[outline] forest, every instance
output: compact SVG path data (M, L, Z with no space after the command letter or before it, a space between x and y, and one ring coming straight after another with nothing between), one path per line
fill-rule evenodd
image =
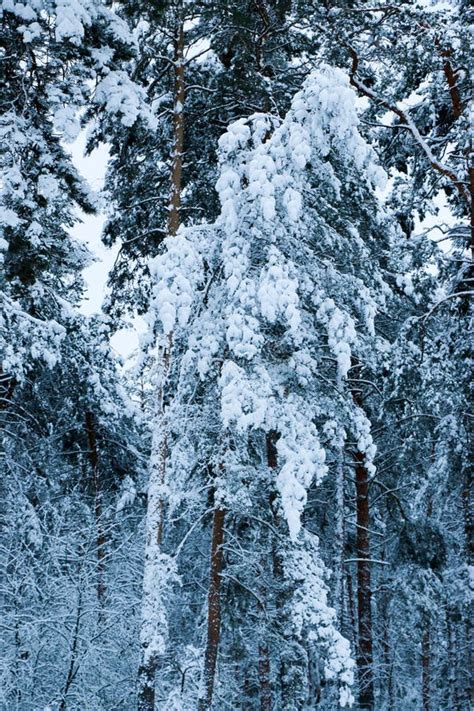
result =
M471 711L474 700L472 449L471 428L474 219L474 167L471 53L474 10L466 0L0 0L0 709L4 711L328 711ZM107 155L104 184L98 188L81 173L73 154L82 139L87 156ZM101 239L103 252L113 256L104 288L85 279ZM91 288L100 290L101 308L92 314L83 307ZM138 343L124 356L114 344L118 332ZM96 242L90 216L103 219Z

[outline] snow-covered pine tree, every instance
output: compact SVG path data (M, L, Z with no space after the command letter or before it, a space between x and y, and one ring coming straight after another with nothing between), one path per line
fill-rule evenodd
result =
M182 186L179 209L180 224L191 225L214 220L219 212L218 196L214 188L218 175L217 152L218 139L230 122L258 111L270 111L283 115L293 95L308 71L308 60L299 62L297 58L305 51L310 55L312 44L308 38L294 29L296 19L285 2L269 3L264 0L244 2L186 2L171 0L163 3L122 2L119 7L133 30L139 52L130 67L130 75L145 91L157 121L156 127L140 121L128 127L120 123L95 135L111 144L111 159L106 184L110 208L104 235L105 244L119 244L120 252L110 276L112 292L108 308L114 315L137 310L142 313L148 309L150 291L149 262L159 251L161 242L169 232L171 183L173 174L176 117L181 121L180 176Z
M168 486L155 491L162 516L160 569L149 568L150 631L161 644L156 706L178 709L226 705L242 708L336 708L339 689L325 683L324 666L333 665L315 634L323 609L311 608L316 591L335 606L331 624L350 640L357 660L359 707L387 711L470 708L470 567L473 545L468 397L471 278L466 219L472 206L472 163L467 142L469 94L469 8L467 2L316 3L295 1L120 3L132 34L105 1L5 0L1 5L2 143L0 414L2 434L2 617L6 622L0 704L9 707L129 708L134 705L139 650L142 509L132 505L140 459L137 432L117 383L116 365L105 344L110 329L103 319L82 319L74 310L82 292L81 268L89 256L68 234L76 205L92 211L95 201L74 170L61 142L78 134L78 109L97 122L90 139L113 142L108 192L112 209L107 238L123 242L115 273L113 313L148 307L148 260L180 223L197 226L178 235L176 265L183 278L172 282L185 300L190 279L190 322L173 328L173 348L154 424L167 415L171 431L154 426L155 450L165 433ZM322 168L316 153L299 173L287 150L283 161L303 200L299 218L290 225L283 188L267 167L276 150L275 137L290 129L285 113L304 76L321 58L346 70L367 107L357 130L376 141L379 158L393 179L390 200L405 236L385 264L386 227L379 224L371 190L353 176L346 190L346 167L354 164L333 146ZM302 401L302 438L315 425L328 472L309 486L297 544L288 537L281 474L286 466L289 421L284 412ZM309 301L307 283L320 280L322 297L354 320L357 343L352 343L347 377L337 371L320 306ZM232 155L229 134L222 145L222 171L235 170L236 225L226 230L214 184L219 172L217 139L229 123L255 113L265 114L240 123L231 133L240 145ZM286 321L288 283L275 289L273 312L258 297L262 275L286 270L296 284L295 310L303 325L292 329ZM232 390L232 362L244 385L252 379L251 395L242 389L244 423L222 419L222 401ZM369 286L377 305L376 338L365 332L353 291L354 278ZM435 212L448 203L450 224L430 231L445 249L441 253L426 236L414 237L417 218ZM375 473L352 419L358 407L370 419L377 448ZM236 260L242 243L243 274L234 293L220 250L236 247ZM159 347L156 374L144 386L144 402L156 407L163 353ZM249 327L256 353L235 355L235 330ZM170 176L182 172L173 229L169 229ZM183 67L176 59L180 28L184 57L184 113L176 80ZM275 191L263 214L258 169ZM380 267L393 292L384 307L377 275ZM254 400L266 407L260 426L251 426ZM329 164L342 182L339 199L330 187ZM369 258L347 228L356 225ZM296 338L314 330L306 352ZM322 559L335 573L326 581ZM244 319L232 332L234 311Z
M168 459L164 491L170 519L214 511L207 618L208 632L200 693L200 708L210 708L214 686L225 688L227 701L238 674L252 684L257 671L251 664L257 649L267 649L260 666L275 703L282 709L299 708L309 700L308 677L309 663L322 657L326 678L340 679L340 703L349 703L353 671L348 644L335 628L335 611L326 603L327 586L316 534L304 524L307 493L327 475L327 459L337 458L345 435L354 440L369 472L373 470L374 447L367 417L355 401L348 376L353 360L373 364L379 356L373 321L389 290L380 273L389 235L372 188L383 178L371 150L358 133L354 93L345 74L326 66L309 77L283 120L265 113L232 124L220 141L220 177L217 185L222 207L216 225L185 229L165 241L165 252L154 261L155 285L154 318L164 341L173 333L173 356L167 381ZM236 642L229 633L233 610L229 602L234 596L258 624L245 624L244 655L238 669L224 662ZM249 571L242 567L239 551L249 559ZM221 649L218 678L215 682L218 645ZM165 546L172 543L173 531L165 533ZM219 620L225 614L229 620L221 632ZM179 567L185 585L188 571ZM203 643L194 635L193 645Z
M74 140L80 128L78 112L88 104L133 123L141 108L141 96L120 67L133 51L133 44L124 24L103 2L55 2L34 0L25 3L3 2L1 12L2 34L2 64L0 220L1 292L0 322L2 461L2 525L8 533L2 541L1 564L5 582L2 615L6 625L2 655L2 704L7 708L54 704L64 709L73 695L79 708L95 707L105 702L110 689L101 691L97 675L111 643L121 658L123 636L106 641L107 624L97 627L106 599L118 602L126 589L133 590L133 575L118 592L106 583L108 574L121 558L118 547L106 562L105 552L116 528L113 510L119 491L133 488L131 479L137 471L134 428L119 387L117 365L108 347L109 330L104 320L83 318L76 311L84 290L81 272L89 259L86 247L72 239L69 229L77 219L76 207L93 212L96 201L74 168L62 141ZM124 676L129 658L125 653L121 671L110 657L110 679ZM103 643L99 665L95 653Z
M469 136L470 22L473 10L464 1L449 3L393 3L368 9L359 4L328 16L337 42L326 42L326 49L335 61L345 66L344 51L350 59L351 84L368 100L363 132L376 133L384 166L394 177L390 200L408 240L399 257L398 293L405 292L405 308L393 314L404 325L391 353L390 377L379 384L385 394L380 423L383 433L381 448L386 454L380 464L386 476L375 482L382 498L391 501L386 512L376 512L394 536L410 542L401 548L407 557L389 546L385 552L390 560L384 597L396 607L401 587L411 613L407 617L398 606L392 617L395 627L386 624L378 640L379 648L386 646L387 630L392 642L402 634L406 644L398 670L394 649L387 651L388 678L378 681L390 704L414 702L426 708L439 706L469 707L466 668L472 665L472 652L458 658L459 648L472 649L472 625L466 624L467 568L473 561L472 477L466 457L471 448L467 400L470 354L465 342L472 327L472 258L474 204L472 142ZM427 216L431 218L424 236L415 236L415 223ZM441 669L449 669L449 684L440 684ZM463 512L455 523L451 517L453 507ZM430 240L439 241L444 251L438 251ZM455 580L458 593L454 595L449 580ZM436 214L439 223L430 228ZM409 589L418 580L416 592ZM411 631L417 628L416 643ZM397 455L392 455L395 440Z
M83 286L81 271L88 261L87 249L70 237L69 229L77 219L75 208L79 207L87 213L95 210L95 198L76 171L62 142L73 140L80 130L79 111L88 104L131 125L144 108L140 91L128 79L120 64L131 55L133 43L124 23L102 2L50 2L46 0L25 3L3 2L2 7L2 29L4 36L4 54L1 67L4 91L0 118L2 145L0 156L2 173L1 200L2 313L10 330L4 344L8 353L15 353L16 364L9 363L14 378L15 368L24 369L19 357L35 356L48 355L38 342L31 351L25 341L35 328L38 336L49 331L57 342L61 329L58 325L68 314L68 304L76 305L82 296Z
M421 236L399 246L404 255L400 262L404 267L398 277L399 288L406 292L405 308L395 315L404 323L391 349L384 387L384 401L379 442L385 460L379 465L386 470L380 495L387 498L385 510L380 512L386 527L385 559L391 563L386 576L381 576L384 590L382 604L385 608L385 634L391 642L387 648L387 663L390 670L388 687L382 682L391 704L415 703L424 708L449 707L464 709L469 707L468 657L461 650L469 648L469 549L472 532L469 506L471 469L468 453L471 448L469 421L469 385L470 355L465 336L472 316L467 296L455 291L466 265L466 254L453 248L446 253ZM400 650L397 654L393 642L404 639Z

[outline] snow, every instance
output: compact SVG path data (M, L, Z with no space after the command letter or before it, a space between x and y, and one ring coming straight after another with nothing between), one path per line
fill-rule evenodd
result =
M0 316L0 351L2 355L1 365L3 372L11 372L20 383L24 379L36 360L44 362L50 368L54 367L60 358L61 354L61 344L66 335L66 329L54 320L44 321L30 316L15 302L10 299L5 293L0 296L1 303Z
M33 42L36 39L40 38L41 34L41 26L36 22L32 22L27 27L23 26L19 27L19 31L23 31L23 39L26 44Z
M124 480L122 484L122 489L120 497L116 504L116 512L120 512L126 508L134 503L136 496L136 489L135 484L132 478L127 475Z
M31 5L31 3L26 3L14 2L14 0L2 0L2 10L5 11L11 12L19 18L26 21L33 21L37 19L37 14Z
M55 199L59 193L60 187L58 181L50 174L46 173L39 176L37 182L37 191L40 196L44 197L47 201L51 201Z
M131 81L125 71L121 70L108 71L110 72L100 80L96 88L95 95L95 101L109 114L118 116L122 124L127 127L132 127L140 116L147 121L151 128L155 126L156 122L147 106L144 90Z
M257 370L253 379L249 378L244 369L232 361L227 360L223 364L219 381L221 392L221 416L224 427L228 428L234 423L239 431L244 431L250 428L257 428L263 425L267 410L271 403L271 379L263 368Z
M12 209L2 206L0 209L0 224L11 227L15 227L19 225L23 221L19 217Z
M352 415L352 425L357 441L357 450L365 455L365 466L370 476L374 476L376 469L373 461L376 454L376 448L371 433L371 425L370 421L363 410L361 408L357 408Z
M289 276L296 273L294 265L286 260L280 251L272 245L267 254L267 265L261 271L258 289L258 299L262 316L271 323L275 323L279 317L286 321L293 336L297 337L301 321L299 308L298 285L297 279Z
M327 468L325 464L326 454L320 443L319 435L317 429L311 420L311 411L303 400L295 396L289 396L286 405L281 413L282 419L278 418L280 434L277 444L278 459L281 463L280 470L276 478L276 484L281 496L282 507L288 526L291 540L296 541L301 529L301 517L307 501L307 491L313 481L318 485L327 473Z
M283 198L283 203L285 206L288 213L288 216L291 222L297 223L300 218L302 209L302 198L301 194L292 187L288 187L285 192Z
M187 323L189 319L196 289L203 281L203 267L201 255L194 246L193 242L182 233L165 240L165 252L157 257L151 265L150 270L156 281L154 292L153 309L155 307L165 335L170 334L177 324L183 328Z
M66 106L60 106L54 111L53 118L54 127L57 132L61 134L63 140L67 142L72 142L76 140L79 135L81 129L77 111L74 107Z
M74 44L79 45L84 37L84 28L90 26L93 18L90 12L90 3L77 0L56 0L56 18L55 35L58 42L65 40L69 40Z
M238 357L250 360L257 354L263 342L263 338L259 331L259 323L257 319L250 315L245 314L241 309L229 312L227 317L226 340L230 350Z
M320 269L317 263L308 265L300 244L304 236L306 167L310 161L312 170L338 200L341 185L328 158L333 150L370 186L378 175L372 150L359 134L355 94L343 72L325 67L308 77L283 121L261 114L233 123L219 141L221 173L216 185L222 205L221 215L205 239L202 228L184 229L164 242L164 250L151 265L155 281L153 304L150 316L152 329L157 319L164 336L186 326L187 348L182 357L182 378L190 378L194 372L203 384L218 375L213 365L221 362L216 384L220 399L222 425L226 431L234 430L242 436L251 429L278 430L278 470L274 475L291 541L298 541L309 487L320 483L327 471L326 456L315 421L321 414L312 398L322 365L314 350L305 349L322 327L327 347L335 360L338 379L346 380L352 363L353 351L359 347L359 329L373 339L377 302L364 282L358 283L349 297L336 291L347 287L333 266ZM281 384L270 353L267 332L278 325L294 366L294 376L308 390L304 396L293 394L286 384ZM356 407L352 414L352 425L369 470L373 471L374 447L367 418ZM203 257L214 264L214 276L204 290ZM282 252L293 242L298 265ZM347 227L352 240L360 245L361 237L352 226ZM309 299L312 315L306 313ZM344 429L336 421L336 431ZM207 303L200 301L205 292ZM336 290L330 296L327 287Z
M327 680L339 680L339 703L341 707L352 706L354 699L350 689L354 681L355 663L351 655L350 643L337 631L335 610L328 603L328 588L325 581L329 575L320 556L318 539L306 531L304 537L305 547L301 544L289 550L284 559L284 573L290 580L298 582L298 586L291 603L292 620L298 634L303 638L306 634L309 642L323 647L326 653L324 673Z
M321 303L317 312L317 318L326 325L328 337L328 345L332 353L336 356L339 372L342 378L346 378L351 365L351 356L352 354L351 345L356 342L357 336L354 322L350 315L343 313L336 305L332 298L325 298Z

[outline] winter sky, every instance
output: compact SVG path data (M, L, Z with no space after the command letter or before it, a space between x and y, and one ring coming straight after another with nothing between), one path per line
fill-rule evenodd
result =
M87 244L88 248L95 257L95 261L85 269L84 274L87 286L87 295L81 309L83 313L89 315L100 311L107 289L107 278L116 258L118 250L116 246L109 248L105 247L101 240L101 235L106 217L104 213L94 216L81 213L81 221L71 230L74 237ZM69 147L75 166L94 191L99 191L103 188L109 152L107 145L102 145L87 156L84 155L87 133L83 131L75 142ZM144 330L144 324L142 319L135 319L132 326L128 329L121 329L111 339L112 346L119 354L125 358L129 357L138 345L139 333Z

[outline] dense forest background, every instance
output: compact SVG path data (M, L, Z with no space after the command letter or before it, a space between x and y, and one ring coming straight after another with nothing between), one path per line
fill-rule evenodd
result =
M162 0L23 0L1 0L0 404L1 448L0 510L0 707L6 711L181 711L223 709L290 711L347 707L368 711L467 711L471 708L473 547L470 391L472 387L472 253L474 241L470 7L467 0ZM94 255L71 234L81 215L106 212L103 242L117 251L100 315L83 315L84 272ZM86 133L88 152L107 145L109 158L104 189L96 195L73 165L69 145ZM147 324L138 351L125 365L110 346L112 335L139 317Z

